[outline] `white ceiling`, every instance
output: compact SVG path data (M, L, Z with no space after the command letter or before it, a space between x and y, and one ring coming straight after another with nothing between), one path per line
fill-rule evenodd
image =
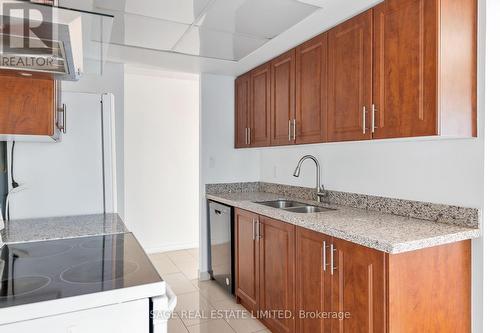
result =
M382 0L190 0L60 0L60 4L89 10L114 14L113 28L107 53L107 60L160 68L180 72L225 74L233 76L238 75L274 57L341 22L373 6Z
M206 58L213 58L223 60L238 61L263 45L270 40L316 11L319 7L297 0L120 0L105 1L101 0L96 0L94 9L112 13L115 17L116 28L110 40L111 44L193 55Z

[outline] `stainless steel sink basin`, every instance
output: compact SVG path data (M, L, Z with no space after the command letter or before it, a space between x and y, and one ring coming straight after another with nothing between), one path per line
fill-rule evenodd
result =
M272 200L274 201L255 202L263 205L270 207L276 208L295 213L316 213L337 210L334 209L316 206L310 205L303 203L290 200Z
M316 206L312 206L308 205L308 206L295 207L287 209L285 210L287 211L297 213L316 213L330 211L336 210L337 209L333 209Z
M276 208L282 209L294 207L300 207L308 205L306 204L289 200L275 200L271 201L258 202L256 203L271 207Z

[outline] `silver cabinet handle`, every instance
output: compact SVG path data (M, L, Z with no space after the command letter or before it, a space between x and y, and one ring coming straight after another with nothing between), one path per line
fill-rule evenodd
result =
M366 134L366 106L363 106L362 111L362 122L363 130L363 134Z
M297 140L296 139L296 119L294 119L292 120L293 128L293 141Z
M323 271L326 271L326 265L327 267L326 260L326 241L323 241L322 254Z
M64 134L66 134L67 130L67 111L66 104L62 104L62 108L60 108L58 109L58 113L62 114L62 124L59 123L59 120L57 126L60 131Z
M374 133L376 128L378 128L375 125L375 112L377 111L375 107L375 104L372 104L372 118L371 120L372 133Z
M252 225L253 231L253 235L252 237L255 242L256 236L256 222L254 218L252 218Z
M336 250L333 244L330 244L330 257L331 255L330 261L331 275L333 275L336 268L334 265L334 253Z
M248 144L251 145L251 129L249 126L248 131Z
M257 240L258 240L262 239L261 232L261 224L259 219L257 219Z
M292 122L289 118L288 125L288 141L291 141L291 122Z

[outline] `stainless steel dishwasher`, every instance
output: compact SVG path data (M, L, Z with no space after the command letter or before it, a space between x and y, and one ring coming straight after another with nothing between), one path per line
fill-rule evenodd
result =
M211 278L213 279L231 294L234 294L234 264L233 260L234 254L234 229L232 207L227 206L213 201L209 201L209 231L210 237L209 242L210 256L210 270Z

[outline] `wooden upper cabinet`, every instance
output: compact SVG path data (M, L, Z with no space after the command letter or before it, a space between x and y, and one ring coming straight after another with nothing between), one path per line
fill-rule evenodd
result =
M341 24L250 72L249 115L247 127L251 133L249 146L262 146L360 140L428 136L472 137L477 135L477 0L386 0L375 7ZM248 136L242 135L240 130L237 143L248 142ZM244 97L239 103L246 106Z
M294 49L282 55L271 62L271 145L280 145L293 144L295 140L293 130L293 122L295 118L295 72L296 62Z
M324 33L304 43L296 48L296 144L315 143L326 141L327 121L327 36L328 34Z
M375 125L374 138L388 138L437 135L437 77L436 73L437 65L437 0L404 0L394 1L388 0L375 8L374 28L375 32L375 69L374 73L375 83L374 99L375 109Z
M271 119L271 67L269 62L255 69L250 72L250 101L249 126L249 136L250 146L255 147L269 146L271 137L270 131L271 129L270 123Z
M54 80L49 79L18 77L20 76L0 75L0 135L15 135L54 136L56 130L55 126L56 112L56 85Z
M439 102L438 106L439 118L439 135L444 136L477 137L477 17L478 13L477 0L441 0L439 23L439 37L440 43L439 47L438 80Z
M373 14L371 9L337 26L328 32L328 48L329 52L328 73L328 141L338 141L372 139L370 126L371 122L372 86L372 20Z
M258 311L259 305L259 252L258 239L256 239L256 225L258 222L258 215L244 210L235 209L235 226L236 258L235 262L236 284L236 298L251 311Z
M235 81L235 148L241 148L249 146L248 131L248 122L250 106L250 77L248 73L239 77Z
M259 309L262 311L288 311L288 313L293 314L295 310L295 226L287 223L260 216L259 230L260 256L260 278L259 282L260 294L260 300ZM295 331L295 321L293 317L286 316L280 319L280 316L271 316L262 319L273 332L290 333Z
M334 299L333 304L333 312L349 313L348 319L334 321L334 326L333 332L386 332L386 314L385 310L386 298L386 281L385 277L386 271L386 254L382 252L346 241L333 238L332 243L336 249L334 256L334 267L335 265L333 288Z
M439 135L448 136L476 136L476 0L387 0L374 8L374 87L375 125L374 138L391 138ZM460 27L459 39L456 29Z

